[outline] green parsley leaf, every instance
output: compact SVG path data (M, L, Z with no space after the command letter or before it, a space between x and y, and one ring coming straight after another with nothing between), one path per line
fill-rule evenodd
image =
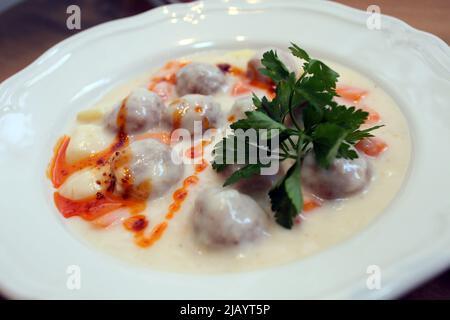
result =
M352 160L358 158L358 155L351 145L345 142L342 142L338 149L337 158L343 158Z
M317 106L313 104L309 104L308 106L304 108L302 113L304 126L306 131L309 132L322 121L324 113L324 109Z
M333 123L343 128L353 131L358 129L365 121L368 117L369 113L360 109L356 109L355 107L348 107L341 105L334 104L332 103L330 109L328 107L324 113L324 121L327 122Z
M310 58L306 51L305 51L293 43L291 43L291 47L289 47L289 49L293 55L307 62L311 61L310 60Z
M287 68L284 64L278 57L276 52L272 50L264 53L261 62L265 68L260 69L261 73L269 77L276 83L280 81L288 78L290 73Z
M245 111L246 118L233 123L230 127L235 130L238 129L273 129L284 130L287 128L283 124L274 120L264 113L259 111Z
M367 129L361 130L356 130L348 134L346 138L346 141L351 144L354 144L359 141L365 138L372 137L374 136L371 133L372 131L380 128L384 126L382 125L376 125L378 126L374 126Z
M323 107L328 105L336 94L336 84L339 74L320 61L313 59L304 65L304 73L297 82L295 89L296 92L312 104L318 107Z
M322 123L318 125L313 134L313 146L316 159L319 165L327 169L336 157L338 153L339 148L341 144L344 140L347 134L347 130L333 123Z
M258 163L256 164L249 164L241 168L236 171L230 176L227 179L223 185L224 187L235 183L243 179L246 179L251 177L257 174L260 174L261 170L261 169L264 165Z
M294 218L301 212L303 205L303 199L300 180L300 173L301 163L297 160L290 168L284 177L270 190L269 195L271 201L272 209L275 213L275 220L282 226L289 229L292 228Z
M328 168L336 158L355 159L359 156L353 145L362 139L373 136L372 131L382 126L375 126L364 130L359 127L365 122L369 114L362 110L337 104L334 100L336 96L336 85L339 74L320 61L311 58L307 52L292 42L289 50L296 57L303 61L303 73L297 78L295 72L290 72L274 50L263 53L261 73L271 78L276 86L276 96L271 101L266 97L258 98L254 93L252 100L257 110L245 113L246 118L231 124L234 134L224 138L215 146L214 153L213 169L219 172L226 168L227 163L223 163L227 154L232 156L231 162L238 160L238 144L245 145L244 166L229 176L223 185L229 185L261 173L261 168L269 164L263 164L258 157L256 163L250 161L249 153L252 148L277 153L280 160L291 159L296 161L269 192L272 208L277 222L285 228L291 228L295 217L301 212L303 205L300 175L303 160L308 152L314 152L316 162L324 168ZM250 129L267 129L267 135L257 133L256 145L237 133L242 132L251 134ZM272 145L267 143L278 134L280 150L272 150ZM291 119L292 125L286 126L287 115Z

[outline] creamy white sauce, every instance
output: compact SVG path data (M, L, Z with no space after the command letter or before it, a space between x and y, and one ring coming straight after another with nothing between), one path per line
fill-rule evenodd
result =
M362 229L386 208L399 190L408 168L411 149L410 137L406 121L395 102L377 85L357 72L335 63L326 62L341 75L339 83L364 89L370 92L364 101L380 114L384 127L374 133L390 146L380 157L371 160L374 170L373 180L366 191L346 200L329 201L319 208L304 214L302 222L291 230L284 229L276 224L272 223L265 238L254 243L230 249L207 249L200 246L193 237L191 218L195 199L202 189L221 185L224 179L209 167L199 175L200 183L189 188L189 195L183 204L181 209L169 223L167 230L160 240L148 248L140 248L133 242L134 235L127 231L119 222L103 230L77 217L67 219L66 222L70 229L98 249L137 265L169 271L196 273L234 272L250 270L287 263L314 254L350 237ZM215 63L226 62L245 69L247 61L253 54L252 49L234 52L213 52L185 57L189 60ZM145 214L149 220L147 231L162 221L172 200L172 192L181 186L182 180L162 197L149 201ZM149 76L131 82L119 88L106 96L93 109L104 114L128 94L136 85L146 85ZM224 112L228 113L236 98L225 92L215 95L215 100L221 104ZM105 142L91 142L81 144L92 152L97 151ZM184 177L191 175L194 169L188 164L184 173ZM113 136L100 135L99 141L112 141ZM88 122L93 126L102 127L102 120ZM207 147L205 155L209 155L214 143ZM75 126L86 125L83 121L78 121ZM68 186L62 187L72 191Z

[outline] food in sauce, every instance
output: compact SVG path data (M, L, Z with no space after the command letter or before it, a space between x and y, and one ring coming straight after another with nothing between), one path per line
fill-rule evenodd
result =
M189 130L192 135L194 132L194 125L196 121L201 125L201 132L211 128L217 128L220 124L220 122L223 118L220 104L215 101L212 97L198 94L187 94L173 101L164 109L164 119L171 129L175 129L184 128Z
M110 112L106 118L107 126L110 129L114 132L117 132L118 128L118 118L121 108L125 109L124 115L125 119L124 121L126 133L136 133L145 131L159 126L161 119L162 112L165 108L162 100L157 94L144 88L137 88L131 92L129 96L125 100L119 104Z
M126 197L138 199L145 199L162 195L172 186L180 180L184 169L182 165L178 165L173 162L171 158L171 148L167 145L155 139L143 139L132 143L112 158L112 170L115 182L115 188L116 192Z
M176 75L176 90L179 96L182 96L188 94L195 94L210 95L219 91L224 85L226 81L225 75L223 73L217 66L204 63L190 63L179 70Z
M271 84L273 83L271 78L266 75L262 74L260 70L265 67L261 62L264 53L274 48L266 48L257 51L253 57L248 61L246 74L249 79L253 81L261 82ZM301 67L292 55L284 50L276 49L279 59L282 61L289 71L293 72L298 73Z
M254 111L255 109L252 99L250 96L245 96L237 99L236 100L233 105L229 114L228 118L227 118L229 122L234 122L241 119L245 118L245 112Z
M386 207L400 187L408 165L410 149L409 133L404 119L395 103L376 85L356 72L334 63L329 63L341 76L336 88L338 95L334 99L340 103L367 111L368 115L360 130L379 124L386 125L376 131L376 137L363 138L351 148L358 154L356 159L334 158L329 167L319 166L313 150L306 153L300 168L299 182L302 186L302 208L298 211L291 230L281 227L275 216L269 193L288 173L295 159L288 159L282 163L277 173L269 176L253 175L223 188L224 183L232 174L246 166L241 164L230 165L221 172L216 172L212 166L215 160L213 151L233 123L246 119L248 113L257 110L252 97L275 99L276 82L260 72L263 49L262 50L214 51L197 54L170 61L155 72L123 85L89 109L81 111L70 133L58 141L48 175L55 189L54 202L70 228L97 247L134 263L161 269L182 272L224 272L250 270L288 262L313 254L347 238L365 226ZM287 52L278 50L278 56L288 70L298 76L302 75L302 64ZM303 112L301 107L295 110L295 122L286 117L282 125L291 128L303 125ZM173 140L173 134L179 129L186 129L190 138L186 140ZM202 136L194 136L195 123L200 123Z
M201 244L211 247L234 246L247 242L252 242L263 236L267 227L268 221L267 215L254 199L233 189L216 189L206 190L197 197L193 214L193 228L195 236Z
M329 168L320 168L314 158L313 153L309 153L304 160L302 168L302 180L307 188L315 195L323 199L338 199L347 198L366 189L371 181L371 169L370 164L366 157L359 155L358 159L350 160L341 158L339 159L334 159Z

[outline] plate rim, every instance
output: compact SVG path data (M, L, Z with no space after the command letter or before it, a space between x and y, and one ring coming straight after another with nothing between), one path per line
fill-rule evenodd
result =
M164 9L168 7L186 12L192 7L200 4L204 4L205 0L197 0L189 3L174 3L150 9L132 16L126 17L104 22L77 33L57 43L46 50L33 61L22 69L4 80L0 84L0 90L5 90L5 88L10 82L17 81L19 77L22 77L37 65L45 62L53 56L57 51L62 50L67 46L89 36L94 37L95 33L106 32L108 27L115 25L117 28L121 24L129 22L138 22L138 20L152 16L156 16L162 13ZM381 16L392 23L391 27L402 27L414 33L422 35L429 43L429 45L435 45L444 52L450 60L450 46L442 39L436 35L430 32L419 29L400 19L393 16L381 13ZM260 0L255 4L269 4L278 6L282 6L287 4L291 5L301 3L315 4L314 0ZM365 11L345 5L341 3L333 1L322 0L319 2L326 2L328 6L333 6L339 9L343 13L351 14L352 12L359 15L367 13ZM231 4L252 5L252 0L233 0L229 2L218 0L210 0L207 5L210 7L222 8ZM349 20L355 20L356 18L349 15L345 18ZM0 96L0 103L2 100Z

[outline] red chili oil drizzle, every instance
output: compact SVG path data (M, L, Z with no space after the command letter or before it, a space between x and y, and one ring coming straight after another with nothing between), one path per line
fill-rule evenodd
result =
M247 74L244 70L238 67L234 66L230 66L225 73L227 73L238 78L236 85L238 88L233 87L231 93L235 95L243 94L248 92L246 91L251 91L252 87L260 89L265 91L270 99L275 97L275 92L276 86L271 80L267 81L260 81L256 79L250 79Z
M54 155L48 170L48 176L55 188L59 188L72 174L85 168L94 167L100 168L108 165L112 158L119 155L122 150L128 146L129 142L129 138L126 132L126 98L120 107L117 118L117 123L118 131L114 141L108 148L95 154L79 160L74 163L68 163L66 159L67 148L70 141L70 137L64 136L58 141L55 147ZM103 183L109 184L104 192L98 192L96 196L78 200L74 200L63 197L59 192L54 192L54 201L57 208L66 219L75 216L79 216L84 219L90 221L120 208L128 208L131 213L135 214L144 210L146 206L146 201L139 199L128 198L126 193L120 196L114 194L115 184L115 177L111 174L104 173L105 179ZM99 185L103 181L97 181Z
M144 248L152 245L160 239L169 225L169 221L174 218L174 217L179 210L189 194L189 189L193 186L198 184L199 180L198 174L202 173L210 164L203 158L203 147L212 142L203 140L203 141L193 147L195 151L193 152L189 150L192 156L202 156L202 158L199 164L194 165L194 174L184 179L182 186L174 191L172 195L172 202L169 206L164 221L156 225L148 235L145 235L143 229L135 233L135 243L139 246Z

